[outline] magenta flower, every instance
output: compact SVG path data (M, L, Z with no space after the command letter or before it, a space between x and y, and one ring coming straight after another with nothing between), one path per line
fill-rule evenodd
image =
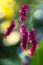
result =
M31 28L33 29L28 33L30 43L32 43L33 45L34 42L37 43L37 37L36 39L35 29Z
M31 57L33 56L36 50L37 46L37 44L35 44L31 46L29 50L28 56Z
M22 34L22 41L21 46L23 50L24 50L28 49L27 42L29 41L31 44L28 55L29 57L33 56L35 52L38 45L38 42L36 36L35 31L32 27L32 30L29 32L27 32L27 30L24 24L22 26L21 24L20 31Z
M29 5L25 4L21 7L21 8L19 12L20 14L20 21L23 22L26 20L26 17L28 13L29 9Z
M26 50L27 48L27 43L28 33L27 32L23 35L22 36L22 41L21 46L23 50Z
M27 19L26 18L25 16L20 16L20 21L23 22Z
M30 32L29 36L29 40L31 44L31 45L28 56L31 56L29 57L33 56L38 45L38 42L36 37L35 30L33 28Z
M29 5L25 4L21 7L21 8L19 12L20 12L20 15L27 14L29 9Z
M4 37L7 37L12 31L15 26L15 25L14 21L11 21L10 26L11 27L8 27L6 31L4 33Z
M25 25L23 24L22 26L21 24L20 31L22 34L22 43L21 44L22 50L26 50L27 46L27 41L28 35Z
M26 34L24 33L27 32L26 26L23 24L20 26L20 31L22 34Z

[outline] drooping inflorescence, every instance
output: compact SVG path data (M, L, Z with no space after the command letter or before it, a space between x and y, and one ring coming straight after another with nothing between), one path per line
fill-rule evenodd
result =
M29 50L28 55L29 57L33 56L38 45L38 42L36 37L35 30L33 27L31 31L29 31L27 30L25 25L26 24L21 24L20 29L20 31L22 35L22 39L21 46L22 50L27 50L28 49L27 42L29 41L31 45ZM29 9L29 5L26 4L22 6L19 12L20 12L20 21L23 23L25 22L27 14L28 14Z
M36 36L35 31L32 27L32 29L29 33L27 30L25 25L23 23L20 28L20 31L22 35L22 39L21 46L22 50L27 50L28 49L27 42L29 41L31 45L29 50L28 55L29 57L33 56L35 52L38 45L38 42Z
M22 26L21 24L20 31L22 34L22 43L21 44L22 50L26 50L27 48L27 43L28 35L27 30L24 24Z
M30 50L29 51L28 56L33 56L38 45L38 43L37 38L35 33L35 29L32 28L32 29L28 35L29 36L29 40L31 44Z
M7 29L4 33L4 37L6 37L11 33L15 26L15 24L13 20L12 20L9 27Z
M21 22L25 22L29 9L29 5L25 4L21 7L21 8L19 12L20 14L20 20Z
M24 22L25 22L29 9L29 5L26 4L22 6L19 12L20 14L20 22L22 22L23 24L20 25L20 31L22 35L22 38L21 47L23 51L28 49L27 43L30 42L31 45L29 51L28 50L28 55L29 57L33 56L35 52L38 45L38 42L36 37L35 30L34 31L33 27L31 31L28 31L24 23ZM4 33L4 37L7 37L12 31L15 26L15 25L14 21L11 21L10 25Z

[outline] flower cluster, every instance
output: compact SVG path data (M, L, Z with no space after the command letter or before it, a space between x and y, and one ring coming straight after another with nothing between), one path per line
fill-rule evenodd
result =
M26 17L28 13L29 7L30 6L26 4L22 6L19 12L20 12L20 21L23 22L26 20Z
M22 50L26 50L27 46L27 44L28 34L26 28L24 24L22 24L20 28L20 32L22 33L22 43L21 44Z
M34 55L36 49L38 44L35 32L35 30L33 29L29 32L27 32L27 30L24 24L22 26L21 24L20 31L22 34L22 41L21 46L23 50L25 50L29 47L27 47L27 42L29 41L31 43L31 47L30 47L28 55L30 57Z
M13 20L12 20L10 24L10 28L9 26L6 31L4 33L4 37L7 37L12 31L15 26L15 24Z
M31 42L31 45L28 56L33 56L38 45L38 42L36 37L35 30L33 29L29 32L31 33L28 33L30 44Z

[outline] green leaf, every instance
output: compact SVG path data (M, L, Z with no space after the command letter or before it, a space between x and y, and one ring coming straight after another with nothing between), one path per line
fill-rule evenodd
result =
M32 58L32 62L31 65L42 65L43 61L43 39L42 39L39 44L38 49L37 49L35 54Z

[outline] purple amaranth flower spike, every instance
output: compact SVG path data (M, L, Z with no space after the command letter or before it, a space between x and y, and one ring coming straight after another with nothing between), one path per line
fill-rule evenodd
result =
M26 50L27 48L27 41L28 33L27 32L23 35L22 36L22 43L21 44L22 50Z
M28 56L31 56L29 57L33 56L38 45L38 42L36 37L35 30L33 28L30 32L29 36L29 40L31 44L31 45Z
M31 46L29 52L28 56L31 57L33 56L36 50L37 46L37 43L35 46L35 44Z
M35 44L38 43L35 32L35 29L31 28L33 29L28 33L30 43L33 44L34 44L35 41Z
M22 50L26 50L27 48L27 41L28 35L27 30L24 24L22 24L20 28L20 32L22 33L22 43L21 44Z
M4 33L4 37L7 37L12 31L15 26L15 25L14 21L11 21L10 26L11 27L8 27L6 31Z
M29 9L29 5L25 4L21 7L21 8L19 12L20 14L20 21L23 22L26 20L26 17L28 13Z
M26 16L20 16L20 21L22 21L22 22L26 20Z
M29 5L25 4L21 7L21 8L19 12L20 12L20 15L27 14L29 9Z
M20 28L20 31L22 35L22 43L21 44L22 50L24 50L28 49L27 44L28 40L31 44L28 54L29 57L33 56L35 52L37 47L38 47L38 42L36 36L35 31L32 27L32 29L29 33L27 30L25 25L23 23Z
M22 34L26 34L24 33L27 32L26 26L23 24L20 26L20 31Z

